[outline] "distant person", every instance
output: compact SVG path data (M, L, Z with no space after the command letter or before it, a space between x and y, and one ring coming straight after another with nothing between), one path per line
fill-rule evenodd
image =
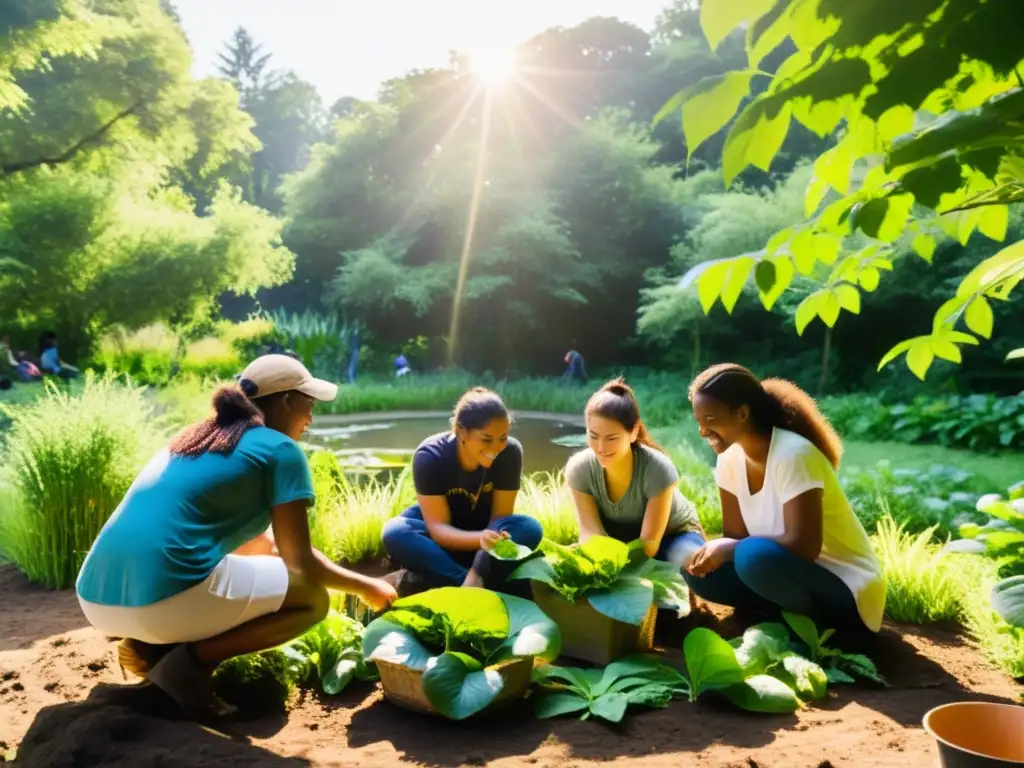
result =
M567 367L562 378L571 382L585 383L588 379L585 366L584 359L581 353L574 349L571 349L565 354L564 361Z
M701 436L706 439L718 457L715 473L721 499L724 537L709 542L694 556L686 578L692 590L711 602L762 612L778 613L779 609L811 616L821 628L877 632L881 625L886 595L885 581L868 535L851 508L836 476L842 449L841 440L807 394L793 384L775 378L761 382L750 370L734 364L721 364L703 371L692 383L689 394Z
M38 367L29 359L25 351L20 351L16 354L12 352L9 336L4 336L0 341L0 371L6 367L9 371L9 375L12 375L22 382L34 382L42 379L42 374Z
M79 373L79 369L60 359L58 347L58 339L57 334L51 331L43 334L40 338L40 368L44 374L54 375L66 380L76 378Z
M312 377L301 363L281 354L259 357L241 374L238 385L219 388L213 396L214 415L183 430L144 468L93 543L75 584L81 607L90 624L108 636L125 638L119 649L119 663L165 691L189 717L205 718L230 712L213 694L212 673L219 663L236 656L276 647L297 637L323 619L331 605L327 590L355 593L377 611L386 608L397 596L390 584L339 567L311 546L308 514L315 494L307 458L297 442L311 422L314 403L335 399L338 386Z
M521 479L523 456L521 443L510 436L510 414L497 394L478 387L460 397L452 417L452 430L423 440L413 455L412 470L418 502L385 525L382 543L394 563L408 572L402 581L410 585L420 582L423 587L451 585L496 587L509 575L508 562L498 562L485 551L503 538L533 549L542 539L542 528L534 518L513 514Z
M692 555L706 543L694 505L677 489L679 475L671 460L649 435L642 420L637 400L631 388L620 378L607 383L590 398L585 411L588 447L570 458L565 471L579 520L581 544L594 535L607 535L624 542L641 539L647 556L677 564L682 569L688 566Z
M395 374L398 379L412 373L408 359L402 352L395 359Z
M360 327L356 325L347 330L346 336L349 349L349 359L347 369L347 376L349 384L354 385L356 382L357 368L360 350Z

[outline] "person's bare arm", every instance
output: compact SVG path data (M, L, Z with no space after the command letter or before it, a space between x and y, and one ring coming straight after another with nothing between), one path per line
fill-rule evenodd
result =
M662 540L671 514L671 508L675 488L673 484L657 495L648 500L641 528L640 538L643 542L644 550L648 557L654 557L660 549Z
M494 490L492 493L492 512L490 520L491 523L514 514L515 503L518 495L518 490Z
M271 512L273 540L281 557L290 571L304 576L328 589L356 594L376 609L384 607L397 597L393 588L383 580L371 578L339 566L314 549L311 542L307 516L307 502L303 499L272 507Z
M774 540L798 556L813 562L820 556L823 539L823 490L819 488L809 490L793 498L783 506L784 532L779 536L773 537Z
M595 499L592 495L572 489L572 494L577 513L580 531L579 542L584 543L593 536L603 536L607 535L601 521Z
M750 536L743 520L738 499L734 494L719 487L720 504L722 509L723 529L723 536L738 540Z
M445 549L460 551L474 551L481 548L481 531L463 531L451 525L450 509L447 500L444 496L427 496L419 495L418 499L425 523L432 539Z

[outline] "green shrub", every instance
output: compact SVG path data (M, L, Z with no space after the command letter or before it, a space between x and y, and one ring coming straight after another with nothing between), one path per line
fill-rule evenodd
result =
M881 462L873 468L867 469L856 467L844 468L841 478L841 484L856 514L868 532L874 531L880 520L890 516L910 533L918 533L933 527L938 537L946 537L955 533L959 524L975 518L972 474L959 468L934 465L923 471L892 467L889 462Z
M909 443L936 443L949 447L962 447L981 452L1024 448L1024 393L1009 397L978 394L941 397L921 396L908 403L886 404L880 397L869 395L854 395L824 399L821 406L838 431L847 439L886 441L892 440Z
M142 384L164 385L172 378L180 344L180 337L160 322L134 331L129 331L122 327L115 327L101 338L94 358L95 362L108 372L127 375Z
M81 394L70 394L49 383L46 395L29 405L5 409L11 422L2 462L14 491L13 503L0 511L0 548L28 577L55 589L72 586L83 559L106 520L119 503L142 466L160 446L164 436L152 405L143 391L109 376L99 379L87 374Z
M240 373L244 366L241 356L229 340L216 336L209 336L190 343L186 348L185 353L180 362L180 373L200 377L211 377L227 380Z

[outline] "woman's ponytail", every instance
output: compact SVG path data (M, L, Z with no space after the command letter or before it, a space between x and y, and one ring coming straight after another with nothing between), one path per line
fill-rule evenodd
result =
M213 415L185 429L171 441L169 448L171 455L194 457L207 453L230 454L237 446L245 432L254 427L264 425L263 413L243 390L242 386L223 386L215 392L212 399Z

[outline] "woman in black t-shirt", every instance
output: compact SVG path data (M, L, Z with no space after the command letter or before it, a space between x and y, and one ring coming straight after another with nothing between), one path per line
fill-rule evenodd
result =
M509 565L489 556L486 550L505 537L532 550L542 539L542 528L534 518L512 514L521 479L523 457L521 444L509 435L511 421L508 410L497 394L479 387L460 397L452 416L453 430L424 439L414 454L412 468L418 503L387 523L383 531L383 544L393 562L420 579L426 587L450 585L495 586L508 574L497 564Z

